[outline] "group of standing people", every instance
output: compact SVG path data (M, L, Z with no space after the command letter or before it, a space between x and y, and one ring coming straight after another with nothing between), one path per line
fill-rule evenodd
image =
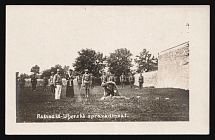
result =
M74 96L74 86L73 81L76 77L78 85L78 88L80 91L82 86L85 87L85 97L87 97L89 96L89 92L90 88L94 88L94 76L88 72L88 71L86 68L84 75L83 73L83 77L80 73L77 77L73 76L73 71L71 68L66 76L67 83L66 92L66 97L70 97L73 98ZM62 77L60 73L60 69L57 69L57 72L54 76L52 72L52 74L50 78L51 88L53 93L55 93L55 99L60 99L61 92L62 86Z
M104 83L110 81L114 82L118 81L116 79L117 77L113 75L115 74L110 74L109 78L104 71L103 74L101 78L101 82ZM125 86L125 84L127 80L126 75L123 73L122 73L119 78L121 86L121 88L124 88ZM131 73L129 77L128 78L128 82L130 83L130 87L133 88L134 88L135 78L134 73ZM142 89L144 81L144 78L142 74L141 73L138 80L139 84L139 88Z
M56 100L60 99L61 94L62 90L62 84L63 86L62 78L64 77L62 77L60 69L57 69L57 72L54 76L54 72L51 72L50 81L51 92L54 93L55 93L55 98ZM67 83L66 92L66 96L69 97L73 98L74 96L74 86L73 81L75 78L73 75L73 71L71 68L66 76Z
M86 68L83 75L79 74L77 77L73 76L73 71L71 68L66 75L67 84L66 91L66 96L69 97L73 98L74 96L74 87L73 80L76 79L77 81L78 86L78 90L81 90L81 87L85 87L85 97L88 97L90 92L90 88L94 88L95 81L95 77L91 74L89 72ZM54 95L55 93L55 99L60 99L61 92L63 83L62 82L62 77L60 69L57 69L57 73L55 75L53 71L51 72L50 81L50 85L51 91ZM103 84L107 82L114 82L114 84L117 80L115 75L114 77L114 74L109 74L109 76L108 77L104 71L101 77L101 83ZM35 72L31 77L32 91L36 91L37 79ZM130 87L133 88L134 86L135 78L133 73L132 72L128 78L129 84L130 82ZM125 87L126 77L124 73L121 74L120 79L121 87L123 88ZM25 80L23 76L21 74L19 81L21 91L22 90L23 90L25 84ZM138 80L139 84L139 88L141 89L143 87L144 79L143 75L141 73ZM45 76L43 80L44 80L44 91L47 91L48 79L49 78ZM105 90L104 86L102 86L104 89Z
M32 91L36 91L37 79L35 72L31 77L31 86L32 84L31 88L32 86ZM18 79L20 90L23 91L25 83L27 83L25 81L25 77L22 75L21 74L19 79Z

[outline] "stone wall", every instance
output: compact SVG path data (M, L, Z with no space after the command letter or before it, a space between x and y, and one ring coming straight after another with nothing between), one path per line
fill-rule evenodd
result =
M184 43L177 46L164 51L160 52L158 58L158 87L171 87L185 89L189 89L189 43L187 42Z
M158 72L159 71L154 71L150 72L147 72L142 74L144 78L144 82L143 87L147 87L152 86L157 87L158 85L157 86L158 82L158 74L157 76ZM138 80L138 79L140 75L141 74L135 74L135 85L139 85Z
M143 73L144 78L144 82L143 86L146 87L153 86L159 88L168 88L166 87L174 88L189 89L189 41L164 51L160 52L158 58L158 71L149 72ZM135 74L135 85L139 85L138 80L139 74Z

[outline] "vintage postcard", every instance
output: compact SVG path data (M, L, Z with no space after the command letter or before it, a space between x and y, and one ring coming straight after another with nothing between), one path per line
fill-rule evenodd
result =
M175 5L151 6L126 6L62 5L7 5L6 10L6 125L5 131L7 135L20 134L209 134L209 54L210 6Z

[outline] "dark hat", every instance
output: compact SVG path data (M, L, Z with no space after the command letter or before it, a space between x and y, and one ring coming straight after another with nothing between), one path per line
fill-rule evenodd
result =
M71 69L69 69L69 71L74 71Z

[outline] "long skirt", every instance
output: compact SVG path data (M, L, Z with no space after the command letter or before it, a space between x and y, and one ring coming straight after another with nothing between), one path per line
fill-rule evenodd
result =
M70 97L73 98L74 96L74 90L73 81L70 87L68 83L67 84L66 93L66 97Z

